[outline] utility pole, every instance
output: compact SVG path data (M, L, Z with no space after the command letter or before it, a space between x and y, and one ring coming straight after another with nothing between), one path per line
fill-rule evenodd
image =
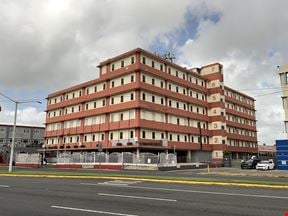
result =
M10 154L9 164L9 168L8 171L11 172L12 172L13 162L14 150L15 142L16 126L17 118L18 104L30 103L35 102L41 104L43 104L39 101L35 100L21 101L17 101L7 96L0 92L0 95L4 97L15 104L14 120L13 127L12 140ZM1 112L1 107L0 110Z

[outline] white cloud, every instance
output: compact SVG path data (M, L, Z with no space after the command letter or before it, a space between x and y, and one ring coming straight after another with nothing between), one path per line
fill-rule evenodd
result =
M205 1L207 10L211 13L214 11L221 15L219 21L215 23L208 19L201 20L197 30L197 37L193 39L193 43L189 38L183 46L179 48L181 56L178 61L195 66L199 66L214 62L219 62L224 65L224 78L226 85L241 90L268 87L280 87L279 79L276 68L276 65L287 64L288 50L288 44L286 43L288 32L283 29L288 19L288 15L285 11L288 6L288 2L282 1L275 2L267 1L260 1L256 0L248 3L240 1ZM256 97L268 92L279 91L281 88L267 91L244 91L244 93L255 96L257 113L258 139L260 143L274 144L275 139L283 137L284 124L283 123L284 118L281 99L281 94L274 94Z
M17 124L20 125L27 125L44 126L45 118L46 115L45 112L38 111L35 107L27 107L23 108L19 108L17 114ZM6 110L2 108L2 110L0 113L0 122L3 123L9 124L13 124L14 120L14 111Z

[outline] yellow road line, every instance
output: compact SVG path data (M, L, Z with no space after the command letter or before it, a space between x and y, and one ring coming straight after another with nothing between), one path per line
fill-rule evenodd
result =
M144 178L130 177L125 177L105 176L69 176L51 175L47 175L19 174L0 174L0 176L13 177L22 177L43 178L54 178L85 179L99 179L120 180L127 180L136 181L134 180L141 181L149 182L164 183L175 183L179 184L208 185L212 185L231 186L252 187L265 188L286 189L288 189L288 185L274 185L262 184L242 183L237 183L217 182L196 181L192 181L186 180L188 181L180 180L175 180L155 179Z

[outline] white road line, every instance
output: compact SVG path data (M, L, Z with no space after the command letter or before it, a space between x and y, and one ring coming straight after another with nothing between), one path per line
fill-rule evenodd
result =
M257 194L250 194L232 193L219 192L207 191L188 190L181 189L165 188L146 187L138 186L122 186L124 187L137 189L156 190L168 191L179 192L191 193L206 194L222 195L229 196L249 197L263 198L276 199L288 199L288 197L278 196L273 196ZM97 186L97 184L85 183L82 184L85 185ZM99 186L103 186L103 183L102 185ZM110 186L108 185L107 185L105 186ZM113 186L112 184L111 186ZM116 184L115 186L117 186ZM118 187L120 187L119 185Z
M114 194L98 193L98 195L103 196L119 197L129 198L138 199L142 199L153 200L162 201L173 202L177 202L177 200L172 199L158 198L152 197L148 197L132 196L126 195Z
M75 208L71 207L59 206L53 206L55 205L51 206L51 208L61 209L68 210L77 211L88 212L102 214L110 215L125 216L139 216L137 215L126 214L120 213L109 212L103 211L93 210L87 209Z
M106 185L119 186L128 186L128 184L126 184L118 183L120 184L114 183L102 182L97 184L102 185ZM83 185L85 185L84 183Z
M9 188L11 186L7 185L0 185L0 187Z

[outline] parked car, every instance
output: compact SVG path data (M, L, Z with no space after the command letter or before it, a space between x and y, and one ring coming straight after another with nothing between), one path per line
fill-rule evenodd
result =
M274 164L273 160L262 160L264 161L260 161L256 166L256 169L259 170L271 170L275 168L275 164Z
M256 158L252 159L251 159L244 161L244 159L241 163L241 169L255 169L258 162L260 162L260 160Z

